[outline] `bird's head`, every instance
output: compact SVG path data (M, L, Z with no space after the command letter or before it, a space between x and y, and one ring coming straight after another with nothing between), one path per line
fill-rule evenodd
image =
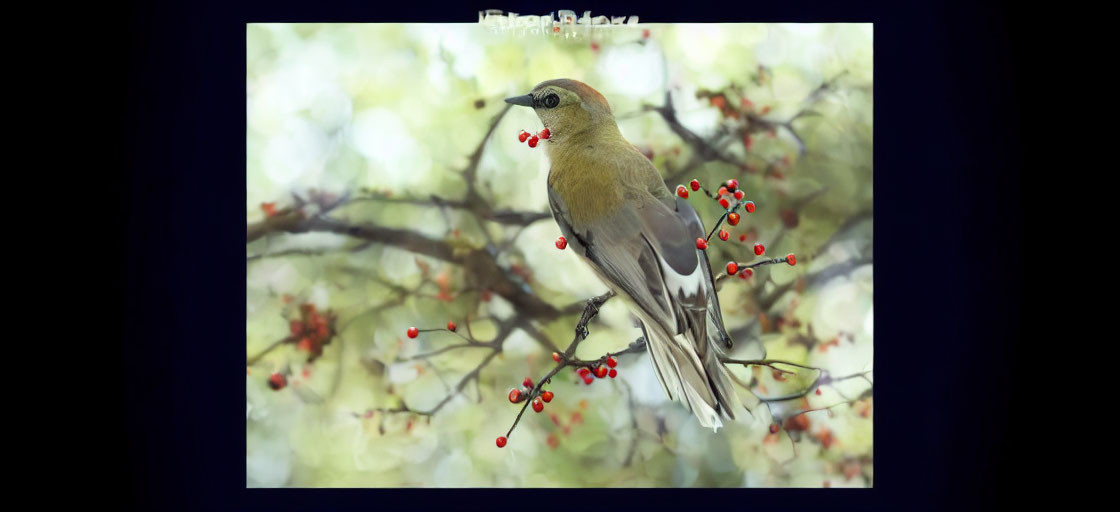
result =
M532 107L546 128L561 140L586 130L605 126L616 127L615 121L605 98L597 91L584 83L569 79L556 79L543 82L534 87L529 94L505 99L507 103Z

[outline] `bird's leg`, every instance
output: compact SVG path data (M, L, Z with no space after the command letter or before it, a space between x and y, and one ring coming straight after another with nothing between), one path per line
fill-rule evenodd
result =
M587 325L598 313L601 306L616 294L612 290L606 293L587 300L586 306L580 320L577 324L575 330L575 335L578 340L585 339L590 333Z

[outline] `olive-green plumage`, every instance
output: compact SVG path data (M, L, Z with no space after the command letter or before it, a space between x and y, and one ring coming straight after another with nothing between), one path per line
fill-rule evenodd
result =
M696 239L705 235L701 220L689 204L671 193L653 164L622 136L605 97L590 87L576 80L560 79L539 83L529 94L505 100L510 103L532 107L551 134L543 142L551 162L548 180L550 202L556 221L575 252L584 258L602 280L629 303L645 335L658 378L671 398L677 395L706 427L719 428L721 415L732 419L741 405L719 357L721 346L731 346L724 327L710 267L704 253L696 248Z

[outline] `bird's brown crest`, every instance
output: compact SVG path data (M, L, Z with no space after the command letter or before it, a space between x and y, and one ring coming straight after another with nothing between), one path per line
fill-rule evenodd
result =
M533 89L536 91L549 86L556 86L576 93L584 103L600 105L609 112L610 108L605 97L595 89L582 82L571 79L552 79L539 84Z

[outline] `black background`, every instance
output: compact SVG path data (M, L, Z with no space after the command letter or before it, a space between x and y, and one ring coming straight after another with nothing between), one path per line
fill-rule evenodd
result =
M122 313L105 321L125 339L111 366L120 379L109 386L101 413L109 419L98 456L112 483L101 487L119 507L149 510L423 509L440 505L458 509L705 509L922 510L998 508L1028 480L1023 473L1038 463L1034 436L1015 415L1028 409L1022 357L1032 347L1024 328L1024 182L1026 50L1021 43L1024 31L1000 4L784 2L669 3L640 6L499 2L479 6L276 1L239 3L202 0L176 3L133 3L120 21L127 23L119 54L128 62L115 93L126 97L122 180L113 186L123 231L107 243L126 252L106 266L124 300ZM751 489L549 490L245 490L244 360L245 306L245 23L323 21L384 22L474 22L485 7L538 15L562 9L611 15L639 14L642 22L874 22L875 55L875 489L755 490Z

